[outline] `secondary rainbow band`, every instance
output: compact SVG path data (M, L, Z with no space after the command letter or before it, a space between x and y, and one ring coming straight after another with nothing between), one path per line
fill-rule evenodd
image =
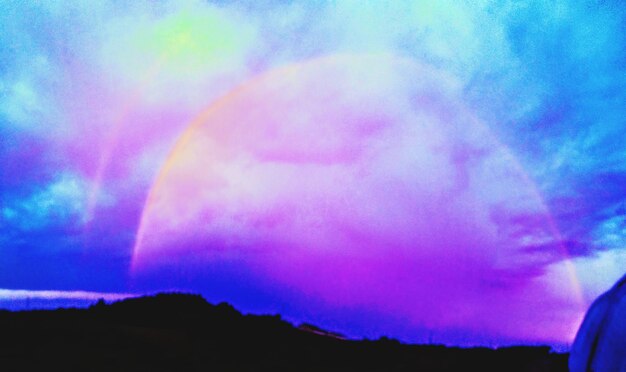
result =
M168 57L167 55L163 55L147 70L139 85L135 90L128 101L122 107L113 121L111 130L105 138L92 184L88 194L86 213L87 227L89 227L89 222L93 219L98 199L104 178L112 160L113 155L117 147L124 123L142 98L144 93L149 85L158 75Z
M141 46L143 51L150 55L154 54L153 59L139 75L138 84L131 92L128 98L115 113L110 128L103 141L98 161L88 193L85 213L86 233L89 231L96 209L102 186L123 132L124 125L129 117L141 102L153 82L157 81L159 77L166 75L172 67L177 67L176 62L183 62L184 69L190 67L190 60L202 61L209 64L218 62L225 63L234 51L240 48L240 42L236 36L238 31L234 24L230 24L221 19L220 14L209 11L199 14L194 13L193 8L189 5L184 7L177 13L158 22L155 26L137 30L129 36L135 43L130 46ZM196 69L200 67L193 65Z
M145 201L132 251L131 264L131 271L135 271L137 267L137 256L144 247L143 242L146 232L147 217L150 213L154 200L166 177L179 158L182 151L197 133L209 120L212 115L233 100L257 86L275 77L288 74L297 75L300 70L310 65L339 62L354 62L363 63L369 61L392 61L396 66L400 65L422 71L419 65L409 58L385 54L370 55L348 54L324 56L294 63L258 75L238 86L211 104L193 120L189 123L171 151L153 183ZM546 202L538 188L521 164L514 155L510 148L503 144L483 122L475 118L471 113L464 109L464 115L483 128L489 137L505 155L511 165L522 177L543 210L547 219L548 227L553 236L558 242L558 246L566 267L569 281L581 311L585 308L584 294L568 249Z

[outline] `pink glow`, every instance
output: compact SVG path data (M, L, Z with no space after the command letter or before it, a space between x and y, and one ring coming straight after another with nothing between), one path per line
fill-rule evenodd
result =
M564 301L579 309L579 290L569 268L562 266L556 283L539 271L533 281L525 280L542 257L528 249L544 244L560 244L546 207L508 150L495 139L486 125L475 119L459 99L457 82L444 74L406 60L384 56L334 56L285 67L250 81L213 105L190 125L168 160L151 191L141 221L133 261L134 271L148 271L152 268L183 266L191 262L214 266L223 260L241 260L257 274L331 306L361 307L409 318L415 325L444 329L462 328L504 336L551 341L569 338L581 315L573 311L566 320L545 318L545 309ZM528 312L533 307L543 307L544 312Z

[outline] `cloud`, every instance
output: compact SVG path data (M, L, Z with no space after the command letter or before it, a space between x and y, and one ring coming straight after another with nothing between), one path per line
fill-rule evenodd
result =
M546 308L562 300L541 286L547 265L570 258L560 247L561 239L536 188L510 153L464 106L458 95L459 85L445 73L411 61L387 55L351 54L320 58L280 69L259 77L207 110L184 135L149 195L135 249L134 268L139 275L167 267L175 278L179 267L214 267L235 261L253 274L273 281L278 288L293 288L295 304L311 296L326 306L363 308L413 319L415 327L466 329L468 333L496 332L507 317L520 317L520 329L502 331L505 338L540 321L542 330L529 337L548 338L552 331L562 334L577 318L571 317L559 324L522 314L522 309L542 297ZM560 281L561 290L569 294L577 290L572 282ZM478 317L488 311L504 315L478 321Z
M132 294L122 293L107 293L83 291L68 291L46 290L30 290L8 289L0 289L0 301L10 301L31 299L35 300L39 299L44 300L86 300L93 301L101 299L108 301L120 300L126 298L136 296Z
M597 240L595 244L601 247L606 247L606 249L626 249L626 214L616 216L611 217L604 221L597 227L593 233Z
M542 295L547 287L568 287L561 277L571 257L583 270L600 270L593 262L623 249L626 147L624 39L625 10L615 1L458 2L454 1L339 2L221 1L138 1L126 4L104 1L50 1L37 3L3 2L0 6L0 196L0 243L22 262L50 260L49 270L66 264L61 257L42 256L35 246L59 253L83 247L88 257L129 257L147 193L174 144L194 118L221 97L265 73L308 60L336 55L394 55L427 68L426 80L397 78L391 85L386 79L320 78L307 83L322 92L330 86L345 94L355 84L354 95L340 94L347 106L358 108L358 99L370 98L363 112L373 113L364 127L332 119L336 132L304 115L293 115L294 128L305 128L310 138L264 124L249 128L238 122L217 134L242 157L238 159L220 144L209 143L223 163L199 170L191 166L206 157L205 150L190 151L190 166L171 192L172 199L194 196L195 204L162 202L162 224L178 233L157 239L179 255L182 243L195 250L228 246L219 253L245 265L263 255L251 248L252 242L286 240L285 245L318 240L315 250L342 234L356 238L378 236L399 244L412 237L426 236L453 244L451 257L426 254L436 249L413 250L397 277L390 258L379 263L355 260L355 273L367 274L388 286L402 280L398 293L416 291L431 278L418 272L471 276L473 301L480 301L484 289L506 305L504 292L487 288L508 288L521 296ZM410 90L429 79L450 105L421 101ZM324 298L324 289L307 282L296 269L284 268L266 276L290 277ZM196 190L200 184L214 190L207 173L230 185L218 193L223 199ZM446 304L466 292L449 287L450 297L432 295ZM258 115L272 116L292 103L285 98L280 105ZM550 294L562 310L577 301ZM338 294L354 288L362 302L367 296L352 284L339 285ZM180 276L199 274L203 269L189 263ZM322 233L306 235L309 225L317 225ZM262 127L279 131L281 138L262 132ZM356 75L368 68L368 63L356 63ZM382 292L384 286L373 279L367 283ZM420 209L410 204L431 197ZM458 232L458 242L444 233L451 230ZM302 200L315 207L298 210ZM321 103L317 106L333 108L338 102ZM69 234L69 238L47 239L57 234ZM241 112L254 112L255 108L242 105ZM426 227L449 224L449 230ZM87 268L75 274L90 278ZM421 268L420 259L436 268ZM333 280L333 270L321 274ZM14 274L27 280L28 272Z
M43 188L35 191L30 195L22 199L17 198L5 204L2 209L2 215L4 222L17 229L28 231L42 229L57 226L74 225L79 226L85 223L86 185L82 180L70 174L64 174Z

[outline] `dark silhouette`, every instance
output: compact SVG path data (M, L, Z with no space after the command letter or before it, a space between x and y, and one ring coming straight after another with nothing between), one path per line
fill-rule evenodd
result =
M585 372L589 371L602 372L626 372L626 274L609 290L596 299L588 311L572 346L569 367L572 372Z
M433 345L408 345L389 338L382 338L376 341L350 341L337 334L307 324L297 328L275 316L243 315L228 304L211 305L198 295L174 294L161 294L154 296L135 298L109 304L101 301L87 309L62 309L47 311L0 312L0 371L40 371L53 370L78 371L356 371L567 371L567 354L552 353L550 347L512 347L496 349L482 348L465 349Z

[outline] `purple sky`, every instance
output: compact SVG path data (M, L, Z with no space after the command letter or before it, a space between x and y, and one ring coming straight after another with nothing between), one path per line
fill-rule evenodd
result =
M0 305L17 308L27 297L57 303L176 289L202 293L209 301L227 301L246 312L280 313L294 322L309 322L355 337L393 336L405 341L473 345L524 343L570 344L588 304L622 275L626 264L626 88L625 13L617 2L414 2L261 2L143 1L128 3L72 2L0 3Z

